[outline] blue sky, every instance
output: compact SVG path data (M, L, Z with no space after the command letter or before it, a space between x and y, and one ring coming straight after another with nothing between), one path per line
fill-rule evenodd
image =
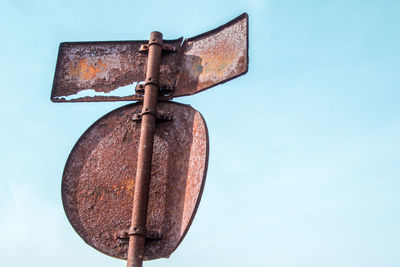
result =
M170 259L147 262L144 266L283 266L287 267L340 266L377 266L400 266L400 118L400 51L400 1L298 1L248 0L224 1L33 1L1 0L0 5L1 62L0 75L2 91L0 102L2 129L0 133L0 257L2 266L89 266L110 267L125 266L125 262L105 256L85 244L70 226L62 207L60 190L61 176L67 156L80 135L98 118L125 103L89 103L55 104L49 101L59 42L67 41L126 40L147 39L152 30L162 31L166 39L193 36L214 28L245 12L250 16L250 71L244 76L194 96L181 98L176 101L190 104L202 113L208 125L210 138L210 161L206 185L199 209L188 235Z

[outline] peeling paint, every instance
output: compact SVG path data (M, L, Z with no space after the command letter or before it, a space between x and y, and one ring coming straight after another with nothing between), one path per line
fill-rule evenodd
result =
M135 87L137 83L134 83L129 85L117 88L118 89L113 90L110 92L97 92L97 91L93 89L89 89L81 91L75 94L67 96L60 96L55 99L59 100L72 101L72 100L87 99L98 97L120 97L122 98L131 96L133 91L135 91Z

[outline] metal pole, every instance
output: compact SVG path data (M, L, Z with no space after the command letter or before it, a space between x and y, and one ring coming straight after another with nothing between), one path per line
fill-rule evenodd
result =
M154 134L156 121L157 107L157 102L159 87L159 77L160 63L162 51L162 34L158 32L151 32L148 51L148 57L142 114L141 131L139 145L137 168L134 193L131 224L129 232L130 235L127 262L127 267L142 267L145 241L146 241L146 226L148 202L149 191L152 161Z

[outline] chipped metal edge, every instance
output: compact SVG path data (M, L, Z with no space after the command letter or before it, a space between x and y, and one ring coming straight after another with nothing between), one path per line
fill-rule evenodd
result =
M71 42L61 42L59 46L56 64L51 92L50 99L53 103L60 103L83 102L106 102L129 101L138 101L142 99L135 97L134 90L131 96L117 97L119 96L108 96L106 97L98 96L90 97L92 96L83 97L71 100L60 99L55 96L56 86L56 77L60 67L61 59L61 52L64 47L70 45L88 45L93 44L97 45L114 43L115 44L140 43L147 44L148 40L124 40L120 41L93 41ZM163 42L168 43L172 43L180 41L181 44L184 38L182 37L175 39L163 40ZM93 99L98 98L100 99Z

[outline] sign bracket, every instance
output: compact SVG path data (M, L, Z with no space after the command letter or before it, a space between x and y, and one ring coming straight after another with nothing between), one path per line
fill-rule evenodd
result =
M172 97L174 86L174 85L163 84L159 84L159 100L172 100L173 96ZM135 95L143 98L144 93L145 85L144 83L140 83L135 86Z
M164 112L157 112L156 117L158 122L159 121L171 121L173 116L172 117L172 113ZM132 116L132 121L139 122L143 119L142 118L143 113L137 113Z

